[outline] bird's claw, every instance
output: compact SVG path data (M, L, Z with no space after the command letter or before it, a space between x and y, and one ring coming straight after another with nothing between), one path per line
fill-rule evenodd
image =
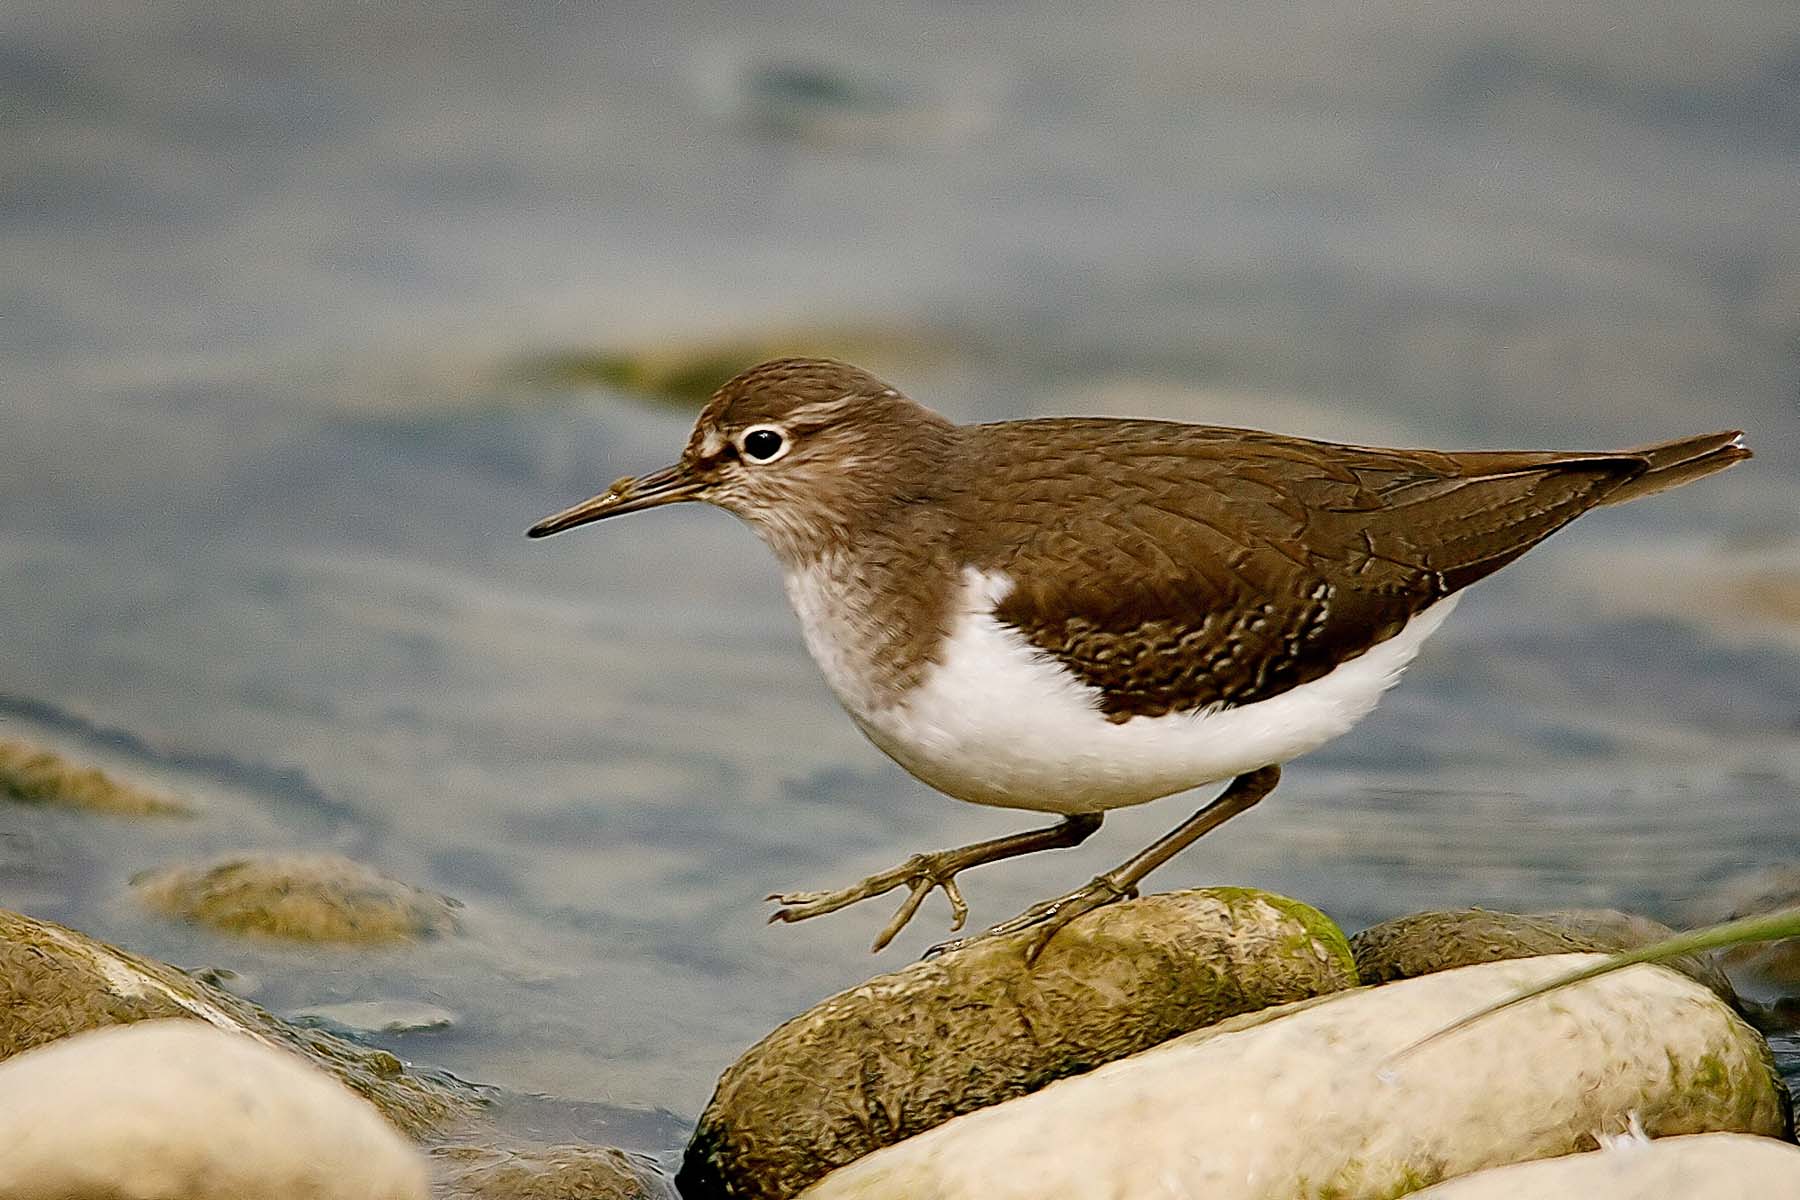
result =
M929 960L991 939L1033 929L1033 936L1027 944L1023 960L1029 965L1034 964L1056 932L1086 913L1122 900L1137 898L1138 891L1134 884L1122 886L1103 874L1075 891L1035 904L1018 915L977 934L936 944L928 949L921 958Z
M782 906L769 915L768 922L795 922L826 914L901 886L908 887L908 895L894 915L877 936L870 952L883 950L911 920L932 890L941 888L949 902L952 914L951 931L961 930L967 920L968 906L955 881L955 870L945 870L934 854L916 855L896 867L869 877L855 885L831 891L772 893L765 898Z

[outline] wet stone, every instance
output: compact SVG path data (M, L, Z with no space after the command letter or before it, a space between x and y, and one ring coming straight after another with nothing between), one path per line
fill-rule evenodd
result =
M0 739L0 799L24 804L47 805L125 816L189 816L191 807L180 799L119 779L96 768L82 766L48 750L21 741Z
M316 943L364 944L405 943L458 932L460 902L386 877L368 866L332 854L241 855L206 865L165 867L141 873L131 881L139 900L152 911L226 931Z
M252 1003L210 985L169 965L119 949L54 923L0 909L0 1060L93 1028L161 1018L191 1018L297 1052L371 1102L389 1121L408 1134L422 1134L471 1113L482 1104L478 1090L453 1079L408 1068L389 1052L364 1049L325 1032L289 1026Z
M728 1069L698 1123L677 1181L684 1196L786 1197L838 1166L972 1110L1006 1101L1229 1016L1356 985L1349 945L1329 918L1294 900L1246 889L1216 888L1155 895L1097 910L1056 933L1034 964L1024 958L1035 937L1031 931L986 942L882 976L831 998L775 1030Z
M431 1155L441 1200L676 1200L674 1188L649 1160L611 1147L584 1145L501 1147L482 1145L444 1145L433 1148Z
M1371 984L1415 977L1462 966L1554 954L1591 952L1616 953L1670 937L1675 931L1647 918L1614 910L1596 909L1517 914L1475 908L1419 913L1383 922L1350 938L1361 980ZM1737 997L1728 979L1709 958L1689 955L1667 963L1736 1007Z

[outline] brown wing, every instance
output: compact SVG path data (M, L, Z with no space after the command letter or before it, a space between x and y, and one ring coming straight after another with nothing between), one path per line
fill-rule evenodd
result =
M972 484L968 499L983 516L967 523L971 563L1007 573L1016 583L995 615L1102 693L1102 709L1114 720L1254 702L1312 680L1394 634L1419 610L1499 568L1651 467L1644 454L1444 453L1351 447L1244 431L1154 422L1051 420L975 427L984 462L1002 464Z

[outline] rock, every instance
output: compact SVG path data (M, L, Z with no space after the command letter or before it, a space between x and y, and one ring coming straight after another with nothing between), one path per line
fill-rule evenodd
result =
M611 1147L578 1145L523 1148L461 1145L445 1145L431 1150L443 1200L675 1200L675 1190L648 1160Z
M0 1063L0 1194L12 1200L70 1200L79 1196L116 1200L243 1200L426 1200L426 1162L368 1104L293 1054L195 1020L167 1020L89 1031Z
M262 980L255 974L217 966L208 966L196 968L185 968L188 974L204 983L243 998L254 998L263 988Z
M177 798L113 778L97 768L79 766L53 752L18 741L0 739L0 800L65 807L118 815L141 816L190 816L192 808Z
M1770 1138L1714 1133L1658 1139L1625 1141L1603 1150L1493 1168L1412 1193L1413 1200L1745 1200L1800 1200L1800 1148Z
M542 387L605 387L670 407L688 410L700 408L723 383L750 366L772 359L798 355L833 357L865 364L878 371L901 365L916 367L944 354L941 338L920 331L837 328L777 332L708 341L673 342L665 346L634 349L575 349L538 355L516 365L510 374L521 382Z
M1634 967L1506 1011L1396 1060L1395 1054L1470 1012L1598 959L1578 954L1469 966L1237 1017L1024 1097L968 1115L842 1168L804 1194L811 1200L932 1197L936 1200L1194 1195L1216 1200L1291 1200L1298 1196L1383 1200L1486 1167L1592 1149L1598 1136L1640 1127L1656 1136L1721 1130L1782 1137L1788 1130L1787 1100L1762 1039L1716 996L1683 976L1659 967Z
M942 147L961 142L993 121L990 102L978 89L947 92L886 73L885 64L859 64L813 55L796 56L791 45L787 55L775 58L726 52L708 58L702 100L715 115L760 137L829 149L913 147Z
M376 1106L395 1125L411 1135L428 1132L479 1107L477 1091L448 1077L428 1076L406 1067L390 1052L361 1048L321 1031L289 1027L252 1003L208 985L171 966L121 950L59 925L0 909L0 1059L16 1055L55 1040L98 1027L161 1018L190 1017L303 1055Z
M1684 915L1696 925L1706 925L1775 911L1800 905L1800 866L1788 865L1757 869L1730 876L1709 893L1694 900ZM1800 937L1733 947L1720 953L1719 960L1728 974L1748 993L1775 1003L1800 996Z
M300 1023L324 1026L359 1034L375 1033L400 1034L444 1031L456 1024L456 1015L446 1009L425 1003L394 1000L369 1000L311 1006L291 1013L289 1018Z
M242 855L204 866L162 868L141 873L131 881L142 903L156 912L225 930L300 941L369 944L409 942L459 931L458 901L387 878L366 866L334 854Z
M1352 986L1357 982L1347 943L1331 920L1297 901L1245 889L1215 888L1151 896L1095 911L1056 933L1034 965L1023 961L1032 932L986 942L882 976L831 998L778 1028L727 1070L699 1122L676 1182L685 1196L786 1197L844 1163L971 1110L999 1103L1228 1016Z
M1366 983L1383 983L1468 965L1553 954L1589 952L1616 953L1666 938L1675 931L1646 918L1613 910L1567 910L1524 915L1478 909L1418 913L1383 922L1350 938L1360 977ZM1738 1000L1731 984L1711 961L1699 956L1685 956L1668 963L1735 1006Z

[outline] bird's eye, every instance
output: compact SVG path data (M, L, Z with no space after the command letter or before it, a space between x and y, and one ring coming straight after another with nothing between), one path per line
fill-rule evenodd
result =
M788 448L787 439L779 429L768 426L758 426L748 430L741 436L740 445L744 456L757 463L769 463L782 456Z

